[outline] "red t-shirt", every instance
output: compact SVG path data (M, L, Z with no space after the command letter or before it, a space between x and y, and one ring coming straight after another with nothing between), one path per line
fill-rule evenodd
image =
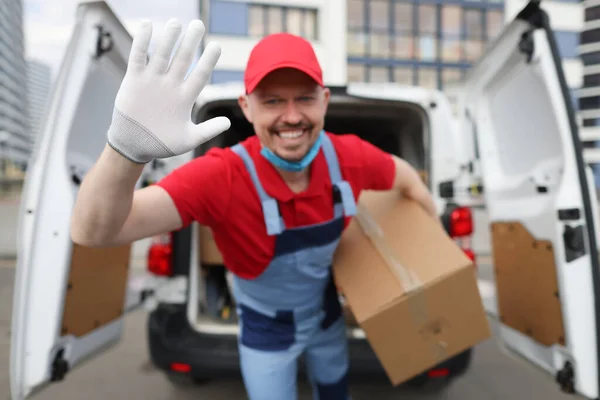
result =
M169 193L181 216L184 227L195 221L212 229L215 241L223 257L226 267L239 276L248 279L256 277L262 273L274 256L275 236L267 236L259 195L241 158L229 148L213 148L204 155L176 169L157 183ZM274 168L260 153L261 147L257 136L252 136L242 143L254 161L259 178L267 194L277 200L287 228L316 224L329 220L333 217L333 202L332 187L324 154L320 151L312 164L309 188L305 191L296 195L291 191ZM356 200L362 190L388 190L392 188L395 175L395 164L389 154L354 135L328 134L336 150L342 176L351 185ZM346 217L346 227L349 221Z

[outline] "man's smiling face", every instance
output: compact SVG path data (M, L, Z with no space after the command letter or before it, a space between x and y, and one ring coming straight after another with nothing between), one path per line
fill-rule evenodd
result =
M322 87L306 74L293 68L281 68L270 73L259 83L254 91L248 95L240 97L239 103L248 121L252 123L255 131L262 144L283 159L290 161L297 161L302 159L307 153L317 138L324 125L324 121L330 96L330 90Z

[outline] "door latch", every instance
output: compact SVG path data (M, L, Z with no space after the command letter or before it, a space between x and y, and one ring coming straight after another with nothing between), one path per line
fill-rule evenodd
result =
M585 255L586 253L585 249L584 232L584 225L580 225L575 227L569 225L565 225L563 233L563 240L565 251L565 256L566 262L570 262L575 260Z

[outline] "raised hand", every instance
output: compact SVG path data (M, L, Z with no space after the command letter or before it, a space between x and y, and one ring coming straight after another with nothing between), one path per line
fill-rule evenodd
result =
M221 54L221 47L215 43L209 43L192 71L186 76L205 31L205 25L199 20L194 20L190 23L170 64L171 55L182 30L180 22L173 19L167 22L164 33L155 53L147 63L149 45L152 34L152 24L148 21L143 22L139 30L134 36L126 73L116 97L112 120L107 136L108 144L127 159L137 163L146 163L156 158L167 158L185 153L226 130L231 126L227 117L217 117L196 125L191 121L191 113L194 103L206 84Z

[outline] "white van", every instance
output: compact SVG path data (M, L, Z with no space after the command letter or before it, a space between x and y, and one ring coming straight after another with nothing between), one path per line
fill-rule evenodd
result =
M388 84L353 84L335 88L325 128L336 133L354 132L387 151L400 155L424 172L448 232L473 257L469 244L473 226L468 205L483 187L491 224L501 329L498 339L525 359L547 370L550 377L557 380L557 390L577 392L592 400L599 397L600 276L596 240L598 217L591 170L584 165L575 119L555 43L546 15L536 2L530 2L507 28L469 75L458 122L453 119L448 101L441 92ZM115 96L124 75L132 38L103 1L83 4L54 91L48 115L29 168L20 214L17 270L13 308L11 361L10 366L12 400L24 400L50 382L61 381L86 358L92 358L121 337L124 316L150 294L152 309L148 319L148 337L151 360L171 377L185 377L197 382L229 372L238 374L235 318L223 322L208 315L205 276L198 245L199 226L165 234L163 240L154 242L148 254L148 267L162 284L152 293L144 290L135 294L128 285L131 246L106 249L87 249L70 241L69 222L79 183L104 148ZM232 118L232 129L184 157L183 161L202 155L210 146L230 146L252 133L234 101L243 88L238 84L207 86L192 114L199 121L220 114ZM349 330L352 373L385 375L360 329L351 323ZM472 349L466 349L439 366L410 381L418 385L439 377L445 382L467 371ZM165 162L165 174L177 163Z

